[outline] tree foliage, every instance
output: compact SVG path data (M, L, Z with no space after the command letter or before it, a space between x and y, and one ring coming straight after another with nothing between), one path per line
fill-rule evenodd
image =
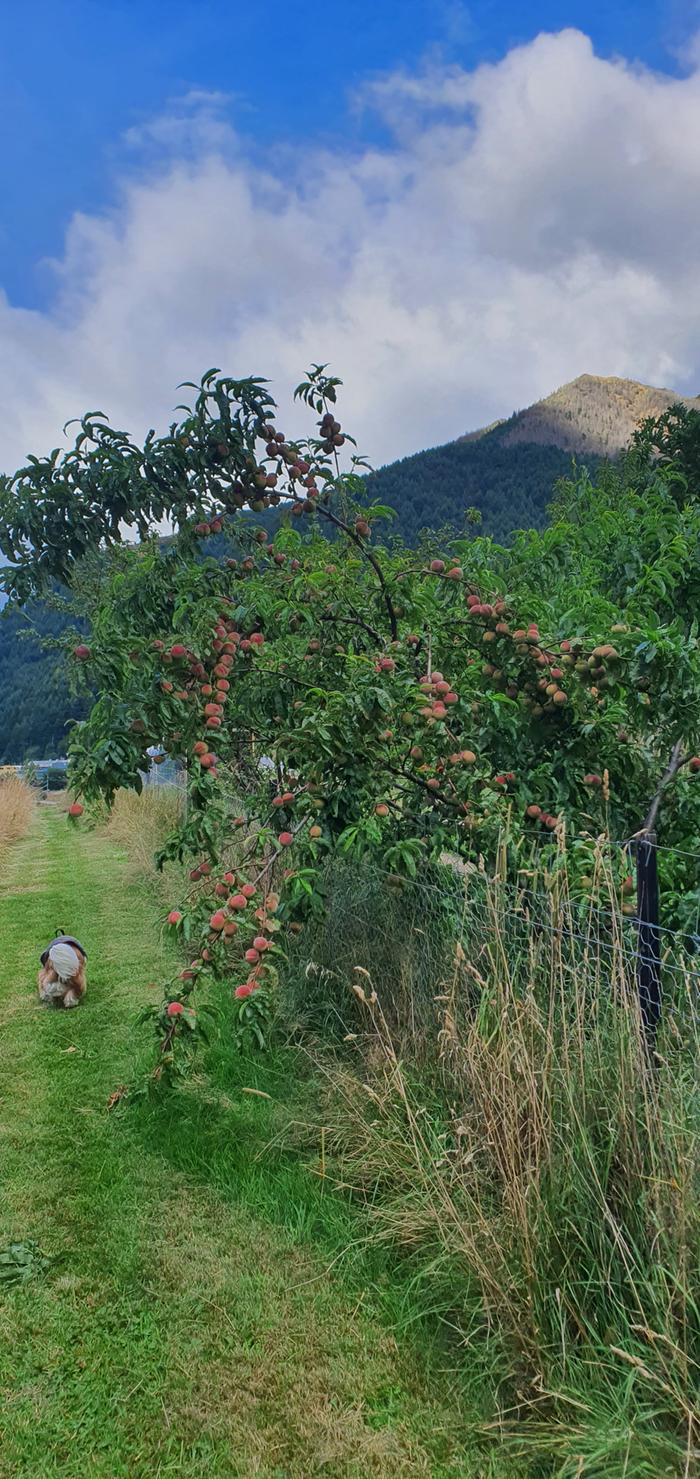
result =
M311 435L295 441L278 432L265 383L206 376L182 422L142 448L86 417L74 451L19 473L2 508L1 541L16 562L5 583L15 599L35 593L48 578L73 579L91 550L100 550L99 578L83 583L92 635L75 645L74 658L100 696L71 743L75 785L87 801L139 785L149 746L160 744L187 769L189 808L162 855L189 861L193 888L170 922L192 945L193 960L151 1013L161 1041L161 1066L170 1066L176 1044L192 1042L197 1024L191 994L206 975L229 979L237 993L243 1034L260 1038L284 938L323 902L319 892L324 860L335 850L360 860L369 854L393 875L415 875L448 852L487 865L505 844L515 866L526 870L563 833L573 839L574 890L590 898L597 838L627 839L642 826L672 751L680 760L659 816L665 837L691 850L700 844L700 661L697 626L700 507L693 460L658 456L650 428L622 467L561 485L549 528L518 534L508 548L485 537L452 537L441 550L380 544L371 536L390 511L367 499L356 456L340 471L347 439L336 416L337 383L316 366L296 392L316 421ZM698 893L692 865L669 878L678 923L697 915ZM239 555L222 560L202 554L201 543L232 519ZM282 508L278 532L235 521L245 507L256 513ZM630 912L627 859L620 853L620 907ZM177 531L166 545L147 530L165 516ZM124 544L124 525L141 530L139 546ZM683 446L696 434L691 415Z

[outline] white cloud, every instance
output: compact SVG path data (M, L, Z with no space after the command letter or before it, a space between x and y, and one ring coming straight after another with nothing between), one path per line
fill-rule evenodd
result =
M32 313L0 300L0 393L4 410L0 462L8 470L27 453L56 445L65 419L97 406L136 431L167 422L178 384L217 363L232 374L266 373L283 398L311 360L328 361L345 382L342 417L375 463L454 436L525 404L581 372L627 375L695 394L700 388L700 68L678 79L596 57L586 36L571 29L513 50L499 63L467 70L433 64L420 76L394 74L371 86L363 100L382 112L392 143L355 152L280 149L262 164L227 126L219 97L194 95L128 139L138 158L117 183L112 211L73 219L56 273L51 310Z

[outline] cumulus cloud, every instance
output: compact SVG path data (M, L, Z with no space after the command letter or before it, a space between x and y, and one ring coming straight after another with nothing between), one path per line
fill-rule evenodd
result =
M499 63L469 70L433 64L419 75L392 74L366 88L362 104L380 111L389 143L351 150L281 149L261 160L229 126L218 97L194 95L128 140L135 157L117 182L110 211L74 217L55 271L55 293L47 312L29 312L0 299L0 392L4 408L0 464L10 469L27 453L57 445L64 420L92 406L138 432L167 421L178 384L215 364L236 375L266 373L283 402L310 360L327 361L344 378L343 419L375 464L455 436L527 403L582 372L625 375L691 393L700 391L700 299L696 285L700 245L700 66L677 79L597 56L585 35L569 29L514 49Z

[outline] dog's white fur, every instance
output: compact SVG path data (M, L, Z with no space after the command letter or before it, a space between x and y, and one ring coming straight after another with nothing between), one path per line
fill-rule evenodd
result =
M86 991L85 956L81 949L76 945L59 940L51 946L45 963L39 971L37 980L40 1002L53 1002L58 1006L69 1008L76 1007Z

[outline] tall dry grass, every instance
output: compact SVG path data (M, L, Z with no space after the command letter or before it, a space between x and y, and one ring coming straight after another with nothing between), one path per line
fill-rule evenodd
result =
M146 787L141 794L124 789L117 792L105 826L106 834L114 844L125 852L127 859L127 875L133 879L140 879L155 887L165 899L182 876L182 871L173 865L168 865L159 873L153 859L181 818L184 801L183 792L176 786Z
M13 773L0 773L0 855L11 844L25 836L30 828L36 803L36 793L19 776Z
M601 1479L651 1479L700 1473L700 1106L697 977L668 961L666 1015L656 1054L650 1057L641 1028L630 954L614 914L573 930L560 892L548 900L549 921L520 910L498 881L490 881L479 897L478 919L455 925L445 971L434 985L435 1062L412 1060L406 1051L413 1039L397 1030L395 1010L384 1012L382 980L365 967L345 982L366 1018L353 1037L360 1062L325 1061L324 1145L329 1173L366 1206L373 1235L403 1250L413 1265L413 1302L439 1314L462 1346L462 1363L491 1414L484 1424L530 1474ZM512 928L519 912L525 927Z

